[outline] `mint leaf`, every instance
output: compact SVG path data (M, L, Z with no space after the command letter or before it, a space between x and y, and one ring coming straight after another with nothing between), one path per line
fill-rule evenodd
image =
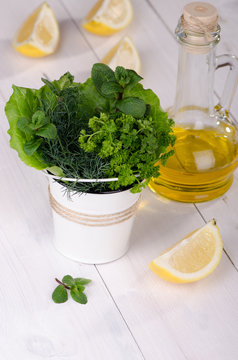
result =
M160 119L160 122L165 123L167 122L167 113L165 113L162 109L160 105L160 101L156 94L150 89L144 89L142 85L141 84L137 84L132 88L126 88L124 91L124 97L136 97L142 99L145 103L150 105L150 111L149 115L154 119Z
M80 115L82 118L87 120L94 116L95 115L109 110L109 100L102 96L97 90L91 78L89 78L85 83L81 84L79 84L79 96L80 100L78 106L78 111Z
M44 139L37 139L33 138L35 139L31 140L24 144L24 149L25 153L29 156L32 156L37 149L38 149L41 144L43 140Z
M63 277L62 282L67 285L71 286L75 284L75 279L73 279L73 277L69 275L67 275Z
M67 291L69 290L72 297L75 301L82 304L86 304L87 302L87 298L85 294L83 292L86 288L82 285L85 284L85 285L90 282L91 282L91 280L82 278L75 278L75 279L70 275L65 275L61 281L56 278L55 277L56 282L60 284L54 291L52 295L52 299L57 303L60 303L65 302L68 298L68 293Z
M58 285L60 286L57 286L52 295L52 298L55 303L63 303L67 301L68 299L68 295L67 291L63 285Z
M124 88L131 88L137 84L137 83L143 79L140 75L139 75L133 70L129 69L125 69L125 68L121 66L117 66L115 70L115 76L118 83Z
M45 138L52 139L56 138L57 134L57 130L54 124L50 123L43 126L38 130L37 129L36 135L40 136Z
M76 281L75 284L79 292L83 292L85 289L85 287L84 286L80 284Z
M74 280L78 283L82 285L85 285L91 282L91 280L90 279L82 278L75 278Z
M103 95L102 91L101 90L103 84L111 81L115 81L116 80L115 77L113 70L108 66L102 63L97 63L93 65L91 73L91 77L94 84L98 92L102 94Z
M102 85L101 89L101 93L102 93L104 97L111 98L113 99L114 98L120 93L124 90L123 89L119 84L114 81L110 81L108 82L104 82Z
M124 88L130 81L130 77L128 72L125 68L121 66L117 66L115 70L115 77L118 83Z
M134 97L126 97L128 98L124 98L121 100L117 101L116 106L120 111L128 115L130 115L136 118L142 118L144 115L146 111L146 105L144 101L144 100Z
M138 82L142 80L142 79L144 79L133 70L129 69L128 68L127 73L128 71L129 81L126 87L128 89L129 89L135 86Z
M79 303L81 304L85 304L87 303L87 299L86 295L82 292L81 292L76 288L78 287L72 287L70 291L70 293L73 299L74 300Z

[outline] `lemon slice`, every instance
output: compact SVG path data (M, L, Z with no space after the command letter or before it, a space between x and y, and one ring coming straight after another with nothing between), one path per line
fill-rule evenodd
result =
M182 240L153 260L149 265L150 269L163 279L166 280L177 283L184 283L196 281L210 274L217 266L221 258L223 246L221 236L215 220L213 219L206 224L206 225L190 234Z
M139 55L137 50L132 40L127 36L126 36L110 50L101 61L109 66L110 66L114 71L117 66L122 66L128 69L130 69L134 70L138 73L142 72L141 71L141 63Z
M58 24L53 11L45 1L41 6L36 9L26 20L21 27L17 33L13 41L13 47L20 53L26 56L33 57L40 57L48 55L55 51L59 41L59 29Z
M99 0L91 10L87 16L84 23L82 25L85 29L95 34L100 35L110 35L114 33L119 31L128 26L132 19L133 15L133 11L132 6L130 0Z

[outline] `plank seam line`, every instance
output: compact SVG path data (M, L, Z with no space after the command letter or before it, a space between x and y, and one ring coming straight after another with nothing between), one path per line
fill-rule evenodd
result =
M174 39L174 35L173 33L170 29L167 24L161 16L157 10L150 1L151 0L145 0L150 7L154 12L160 20L170 34L171 35L173 36Z
M99 270L97 266L98 265L94 265L105 287L109 295L113 302L121 317L134 341L139 351L140 352L143 359L146 360L142 351L134 335L121 311L119 308L119 307L111 293L108 287Z
M223 250L228 259L231 263L237 272L238 272L238 269L228 253L224 247L223 246ZM196 204L195 203L193 204L199 214L205 223L207 223L207 221L201 212L198 208Z
M85 41L95 56L98 61L99 61L99 58L93 47L91 45L87 38L82 31L80 27L71 15L70 11L68 9L62 1L63 0L60 0L60 2L62 6L68 15L70 19L76 28L82 36Z
M238 273L238 269L232 260L228 253L225 249L224 247L223 250L226 255Z

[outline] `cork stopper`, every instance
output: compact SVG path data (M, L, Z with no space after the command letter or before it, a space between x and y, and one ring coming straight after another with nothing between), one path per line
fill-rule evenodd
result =
M212 5L208 3L202 2L193 2L186 5L183 10L182 20L184 29L191 31L196 32L207 34L216 31L218 23L218 13L216 8Z

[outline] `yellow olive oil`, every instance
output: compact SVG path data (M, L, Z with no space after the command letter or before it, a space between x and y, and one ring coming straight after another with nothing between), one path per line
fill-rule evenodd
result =
M238 163L237 154L238 156L238 148L236 136L236 129L230 123L220 122L218 127L214 128L194 129L182 127L175 127L174 132L177 139L174 148L175 154L167 160L166 166L160 166L160 176L157 178L152 178L149 185L153 191L174 200L185 202L198 202L210 200L222 195L231 186L233 178L233 172Z

